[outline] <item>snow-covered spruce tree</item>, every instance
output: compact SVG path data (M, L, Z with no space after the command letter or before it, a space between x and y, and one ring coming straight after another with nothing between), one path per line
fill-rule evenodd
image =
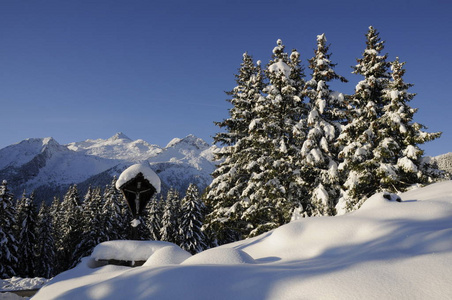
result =
M160 238L162 241L166 241L174 243L179 244L179 233L178 229L179 225L180 209L180 197L178 192L172 187L168 192L166 197L164 209L163 214L161 221Z
M16 207L17 217L17 226L18 224L17 232L18 248L17 252L18 258L17 272L20 277L35 277L34 270L36 269L35 246L37 243L36 231L37 221L37 210L33 200L35 199L33 194L28 197L24 191L22 197L18 201Z
M161 207L159 201L163 201L162 196L158 202L155 197L149 201L146 207L147 214L146 217L146 224L149 231L150 237L152 240L156 240L156 241L160 240L160 234L162 214Z
M37 218L37 225L36 232L37 240L35 248L36 250L36 263L35 276L47 278L50 278L57 274L54 273L54 266L56 254L55 252L54 231L53 225L52 218L50 214L50 209L43 201L39 210Z
M59 206L58 219L60 226L60 235L58 240L56 240L57 254L57 258L59 270L57 271L63 271L69 269L73 264L75 260L73 256L75 250L82 237L82 210L80 198L78 192L77 185L70 186L61 203Z
M243 212L244 200L241 196L250 177L247 154L253 143L248 134L249 123L254 119L254 107L259 98L262 97L263 81L263 75L259 61L256 65L249 53L243 53L243 59L239 72L236 76L236 87L231 91L226 93L232 98L228 100L233 106L229 111L229 118L215 124L226 131L217 133L214 139L215 143L225 146L216 153L216 160L222 161L213 174L214 179L206 191L206 203L211 210L206 221L208 230L215 232L220 243L227 243L240 239L246 224L240 219Z
M7 181L3 180L0 186L0 278L9 278L16 275L16 266L18 261L17 256L17 242L14 230L14 226L16 223L16 213L14 203L14 195L9 192L7 185Z
M345 111L344 96L330 89L329 82L336 79L346 83L345 78L337 74L334 70L335 65L330 59L329 47L326 43L326 38L324 34L317 36L317 48L314 56L309 61L309 67L312 71L311 78L306 84L305 93L309 100L309 113L307 119L307 136L303 143L298 157L295 161L303 177L308 194L301 196L303 214L308 216L335 215L335 206L339 197L340 185L337 168L338 164L337 157L338 152L335 143L345 119Z
M232 107L229 111L229 118L226 119L220 122L215 122L216 125L225 130L225 132L217 133L214 138L215 142L230 146L235 144L242 139L247 136L248 127L253 118L253 109L257 100L261 95L262 90L264 86L263 79L263 74L259 62L255 64L252 57L248 53L244 53L242 62L237 75L235 74L237 86L231 91L225 93L231 97L227 101L231 103ZM223 158L222 153L218 153L218 158Z
M181 220L179 229L180 245L181 248L193 254L200 252L206 249L205 238L202 229L205 209L205 205L201 200L197 186L193 184L190 184L182 201L181 216Z
M338 143L342 149L338 156L343 160L338 168L342 171L344 191L336 207L339 214L356 209L365 199L383 188L382 183L387 175L381 172L384 162L381 156L376 155L376 147L387 138L382 130L387 126L382 118L384 114L384 107L389 103L386 94L390 79L389 68L390 64L386 60L388 55L381 55L385 43L379 39L379 34L373 27L369 27L366 37L366 48L363 53L363 57L357 60L358 64L354 68L353 73L361 75L365 78L358 83L350 100L352 108L349 115L349 124L345 126L338 139ZM393 146L387 144L389 148Z
M104 204L100 188L93 188L89 187L82 206L81 219L81 239L74 250L73 259L73 266L75 266L82 258L91 254L95 246L102 242L107 240L106 231L102 222L102 214L101 214Z
M62 222L62 218L60 210L61 201L58 197L54 197L50 207L49 208L49 214L51 219L51 223L53 228L53 236L54 244L55 258L53 262L53 274L55 275L63 271L63 266L59 262L60 257L59 252L60 247L62 244L63 226Z
M431 167L423 156L423 152L418 146L439 137L442 133L428 133L424 131L425 127L419 123L413 122L413 117L417 109L411 108L408 103L414 98L415 94L408 92L408 89L414 85L404 82L403 77L405 73L404 64L397 59L391 63L391 80L386 91L387 104L383 108L384 113L380 120L386 125L379 130L384 137L376 147L375 152L376 158L382 161L378 170L378 174L382 188L394 192L404 191L408 187L416 183L423 184L430 182L436 178L439 174L431 171Z
M104 229L106 236L106 240L120 240L126 238L126 228L130 227L130 224L128 223L127 210L128 210L127 205L123 199L123 197L120 192L116 189L115 184L117 179L114 177L111 184L107 185L105 188L103 196L104 202L103 207L101 211L102 226Z
M244 229L244 237L251 237L285 224L290 220L293 209L299 205L298 198L303 192L300 178L294 167L294 159L301 146L300 141L304 131L300 122L306 115L306 107L303 101L304 74L300 62L300 54L294 49L290 56L284 52L284 46L279 39L273 51L273 58L266 67L265 74L269 81L263 91L267 96L259 98L254 108L254 118L251 122L249 128L249 138L252 142L251 147L245 151L247 163L246 167L251 174L248 183L241 196L247 200L247 206L242 218L248 223Z

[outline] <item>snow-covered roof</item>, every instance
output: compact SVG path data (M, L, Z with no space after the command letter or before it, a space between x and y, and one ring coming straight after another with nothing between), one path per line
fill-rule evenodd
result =
M95 247L90 257L96 260L111 260L109 259L132 261L145 261L156 251L169 246L174 246L174 244L168 242L160 241L136 241L117 240L111 241L104 242Z
M161 181L159 177L150 167L148 163L141 164L135 164L131 166L121 173L116 183L116 188L119 189L126 183L137 176L140 172L144 177L148 182L153 185L157 193L160 193L161 189Z

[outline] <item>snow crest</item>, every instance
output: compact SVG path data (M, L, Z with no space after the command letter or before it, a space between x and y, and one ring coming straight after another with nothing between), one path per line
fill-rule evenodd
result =
M158 175L150 168L149 164L146 164L135 164L126 169L119 177L116 183L116 187L118 190L126 183L135 177L140 173L144 176L144 178L148 180L150 184L152 184L156 190L157 193L160 193L161 187L161 181Z
M110 260L115 259L115 260L138 261L146 261L152 254L161 249L165 247L172 246L173 244L168 242L158 241L133 241L117 240L115 241L110 241L104 242L95 247L90 257L96 260Z

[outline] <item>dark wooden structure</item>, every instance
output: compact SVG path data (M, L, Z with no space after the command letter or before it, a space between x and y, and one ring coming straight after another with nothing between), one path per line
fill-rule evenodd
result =
M145 178L140 171L135 177L123 184L120 188L134 217L138 216L143 212L145 207L152 197L156 192L156 188Z
M98 267L108 265L114 265L132 267L138 267L143 265L146 261L144 260L137 261L121 260L110 259L108 260L97 260L96 263L96 267Z

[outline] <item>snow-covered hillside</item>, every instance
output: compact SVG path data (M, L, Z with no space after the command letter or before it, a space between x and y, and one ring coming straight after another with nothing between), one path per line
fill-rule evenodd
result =
M60 195L65 192L68 186L77 183L82 190L90 185L104 186L109 183L114 175L118 176L127 167L138 162L149 161L153 169L158 173L162 180L162 189L164 193L169 187L174 187L184 192L189 183L196 183L201 190L210 183L212 173L215 167L213 160L213 151L217 148L194 136L190 135L182 139L174 139L164 148L152 145L142 140L132 140L121 132L108 139L98 139L61 145L52 138L28 139L0 150L0 179L8 181L10 189L18 196L25 190L29 192L36 191L36 198L50 201L54 195Z
M67 145L70 150L109 159L119 159L139 161L140 160L146 160L157 155L162 152L162 148L156 145L152 145L140 139L134 141L122 133L118 133L106 140L101 139L91 140L89 139L82 142L74 142Z
M387 200L382 193L374 195L357 211L342 216L309 218L298 220L254 238L208 250L182 260L183 255L172 246L152 244L148 252L149 260L141 267L133 268L108 265L98 268L93 257L86 258L75 268L57 276L36 295L34 299L241 299L443 299L451 299L452 259L452 181L446 181L400 194L402 202ZM97 256L108 255L121 248L113 243L95 251ZM143 251L132 251L126 259L135 259L133 253L143 253Z
M447 172L452 174L452 152L449 152L435 157L433 158L437 163L439 169L447 171Z

